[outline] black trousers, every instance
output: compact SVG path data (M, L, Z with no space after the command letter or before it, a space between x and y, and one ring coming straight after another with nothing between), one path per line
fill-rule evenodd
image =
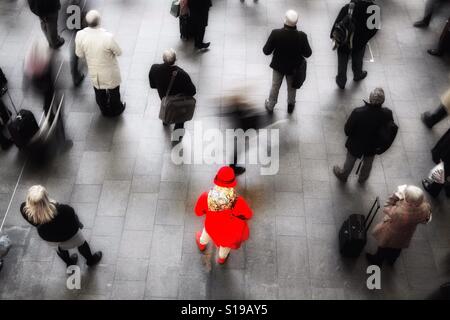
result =
M1 98L0 99L0 119L1 117L0 126L0 145L4 145L8 143L10 141L9 140L3 133L4 128L8 122L10 118L11 114L4 103L3 102Z
M377 251L374 256L375 261L380 265L385 261L386 261L392 265L393 265L399 256L400 256L401 250L396 248L378 247Z
M104 116L114 116L123 112L124 106L121 100L120 91L120 86L113 89L98 89L94 87L96 99L96 101L101 111Z
M195 44L196 47L200 47L204 42L204 38L206 27L205 25L196 23L194 24L195 32L194 38Z
M347 72L348 62L351 57L352 63L352 68L354 77L360 77L363 71L363 60L366 48L366 45L362 49L358 50L350 50L341 48L337 49L338 63L338 72L336 80L340 85L345 86L347 79Z
M79 59L77 55L75 53L75 41L72 41L70 55L70 69L73 81L75 83L82 77L82 73L80 72Z

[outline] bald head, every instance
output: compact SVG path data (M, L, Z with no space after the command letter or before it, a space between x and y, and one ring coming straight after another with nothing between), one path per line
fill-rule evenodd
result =
M100 24L101 18L100 13L96 10L90 10L86 15L86 22L89 27L94 28L99 26Z
M175 63L176 59L176 54L175 50L171 49L170 49L163 51L163 59L164 63L168 65L172 65Z

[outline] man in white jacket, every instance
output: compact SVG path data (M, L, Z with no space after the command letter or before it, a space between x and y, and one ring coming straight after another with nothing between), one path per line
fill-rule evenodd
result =
M113 35L100 27L100 16L99 12L95 10L91 10L86 15L86 22L88 26L77 33L75 40L75 49L77 57L86 59L87 64L92 83L94 87L97 102L104 116L110 117L119 115L125 110L125 104L121 102L120 91L121 76L117 56L122 55L122 50L114 39Z

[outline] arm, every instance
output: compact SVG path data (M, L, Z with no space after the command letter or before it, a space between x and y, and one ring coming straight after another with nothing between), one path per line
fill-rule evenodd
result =
M311 48L306 34L304 34L304 40L302 42L303 46L302 51L302 56L306 58L309 58L312 54L312 50Z
M154 89L155 87L156 89L155 77L154 75L156 71L155 69L155 65L152 65L152 66L149 73L149 81L150 87Z
M333 24L330 34L330 38L332 38L332 34L337 23L341 21L345 16L348 12L348 5L345 5L340 11L334 23Z
M194 96L196 93L196 88L191 79L189 75L184 71L183 72L185 76L186 81L186 85L185 89L186 91L185 93L190 96Z
M243 198L239 197L234 208L233 209L233 215L241 219L245 220L249 220L253 216L253 212L252 211L249 207L246 202Z
M81 58L85 58L84 52L81 47L80 31L76 34L75 41L75 53L77 57Z
M112 53L116 56L118 56L122 55L122 51L120 47L117 43L113 37L111 37L110 44L110 49Z
M265 55L271 55L274 50L274 31L272 31L264 47L263 46L263 51Z
M352 135L356 126L356 118L355 111L353 111L350 116L345 125L344 129L346 136L348 136Z
M206 214L207 212L207 193L203 193L198 199L194 209L196 215L198 216L202 216Z

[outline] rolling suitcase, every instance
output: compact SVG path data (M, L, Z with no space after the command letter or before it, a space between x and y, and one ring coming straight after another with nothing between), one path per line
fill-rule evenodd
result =
M28 110L23 109L18 112L12 99L8 91L6 91L9 98L16 114L16 116L13 116L11 121L9 122L8 127L9 132L14 143L17 147L21 149L27 146L33 137L39 130L39 126L32 112Z
M194 114L196 104L196 100L192 96L178 95L169 96L171 90L178 71L174 71L167 90L166 95L161 102L161 106L159 116L160 120L165 124L183 123L192 119Z
M340 252L343 256L348 257L358 257L365 246L367 241L367 233L377 213L381 206L380 205L379 198L377 197L372 206L369 212L366 216L359 214L354 214L350 215L348 219L344 221L344 222L339 232L339 244Z

